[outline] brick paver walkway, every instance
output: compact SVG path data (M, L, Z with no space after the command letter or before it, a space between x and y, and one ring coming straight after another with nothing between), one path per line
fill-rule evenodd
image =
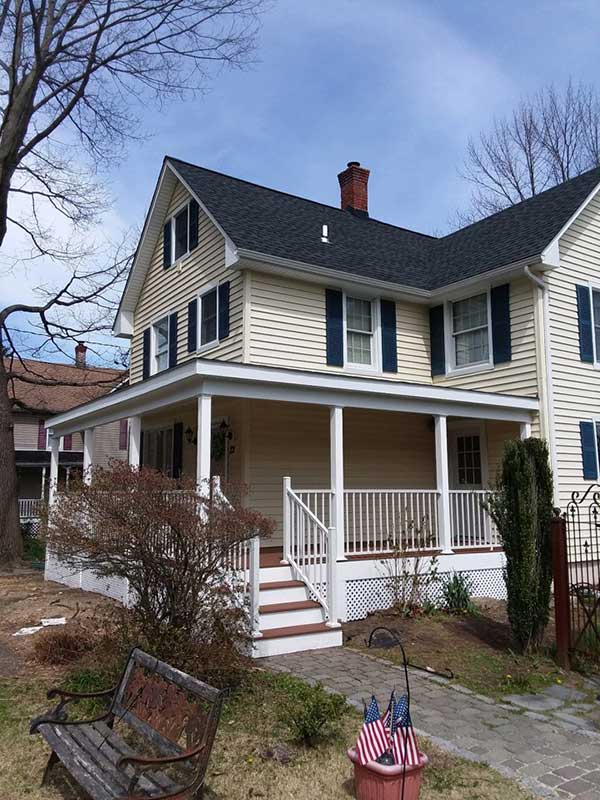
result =
M449 685L441 679L411 669L411 710L416 729L444 748L470 759L485 762L507 776L516 779L538 797L567 798L574 800L600 800L600 735L581 731L576 728L532 712L524 712L473 693L463 687ZM393 665L346 648L334 648L266 658L260 662L271 670L289 672L309 682L320 682L328 689L344 694L353 705L362 710L362 698L368 699L373 688L377 688L379 704L386 704L393 687L400 691L404 685L403 672Z

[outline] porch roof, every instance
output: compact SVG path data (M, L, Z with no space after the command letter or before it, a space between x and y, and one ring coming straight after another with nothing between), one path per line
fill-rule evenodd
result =
M202 394L380 410L521 422L529 422L539 406L536 398L403 382L346 375L277 368L198 358L53 417L46 424L52 435L62 435L105 424L124 418L148 413L192 399Z

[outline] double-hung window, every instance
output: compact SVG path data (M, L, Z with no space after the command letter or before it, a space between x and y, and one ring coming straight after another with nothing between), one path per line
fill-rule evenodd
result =
M156 322L153 326L153 338L154 372L158 373L168 368L169 360L169 317L167 316Z
M217 342L218 338L218 288L214 287L202 294L199 299L200 305L200 312L199 316L200 322L200 346L202 347Z
M490 355L490 339L488 309L488 294L484 293L475 296L451 303L451 333L453 368L459 369L464 367L489 363Z
M345 296L346 345L346 360L348 364L362 366L374 366L374 357L375 353L374 342L374 336L375 328L373 302L367 299Z
M198 243L198 203L194 200L190 200L165 222L163 244L164 248L163 265L167 269L194 249Z

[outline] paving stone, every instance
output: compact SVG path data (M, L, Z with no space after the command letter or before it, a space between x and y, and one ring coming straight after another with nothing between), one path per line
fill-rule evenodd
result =
M585 771L585 770L577 766L570 765L555 770L554 773L566 780L576 778L581 776Z
M536 694L529 694L527 695L508 695L501 698L505 701L529 711L539 712L540 711L549 711L561 707L562 702L555 698L544 695Z
M551 787L555 787L559 785L564 782L562 778L559 777L553 773L547 773L540 776L539 780L544 784Z
M543 694L562 701L566 703L585 699L587 695L583 692L574 688L560 684L553 684L540 692Z
M594 786L586 780L582 778L577 778L562 784L561 785L561 789L576 796L586 791L594 790Z
M565 711L554 711L553 716L578 728L587 730L598 731L598 725L592 720L576 716Z

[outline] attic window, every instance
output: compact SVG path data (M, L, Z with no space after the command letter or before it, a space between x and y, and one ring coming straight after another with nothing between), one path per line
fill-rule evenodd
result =
M198 244L198 233L199 207L196 200L192 199L177 210L165 223L163 233L163 267L167 268L174 264L191 252Z

